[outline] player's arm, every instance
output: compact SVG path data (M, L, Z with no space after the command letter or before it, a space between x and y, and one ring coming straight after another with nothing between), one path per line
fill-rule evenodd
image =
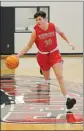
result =
M31 35L30 39L27 45L22 49L20 53L17 54L17 57L21 57L23 55L28 51L30 50L28 49L32 49L31 48L34 43L36 38L36 34L35 30L34 30Z
M56 26L56 32L68 43L70 43L66 36L65 36L64 32L63 32L59 29L60 28Z
M56 30L57 33L69 44L72 48L73 50L74 48L73 44L68 40L68 39L64 33L64 32L59 29L59 27L55 26Z

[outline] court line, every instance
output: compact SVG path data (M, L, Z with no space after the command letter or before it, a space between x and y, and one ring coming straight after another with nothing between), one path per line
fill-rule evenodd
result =
M7 121L5 120L12 114L11 110L12 112L14 108L14 104L12 104L8 112L2 119L3 121Z

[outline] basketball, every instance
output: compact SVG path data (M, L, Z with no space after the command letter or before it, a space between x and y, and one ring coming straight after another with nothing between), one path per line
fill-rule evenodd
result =
M7 67L10 69L14 69L18 67L19 63L19 61L18 57L14 55L11 55L7 57L5 62Z

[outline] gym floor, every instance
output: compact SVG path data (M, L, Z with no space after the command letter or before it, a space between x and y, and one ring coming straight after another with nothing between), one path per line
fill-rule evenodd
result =
M83 130L83 57L81 56L63 57L64 62L63 65L64 70L63 72L64 76L65 86L68 91L69 95L76 98L77 102L73 109L70 110L71 114L66 112L65 99L60 90L59 85L55 76L52 69L51 68L50 79L50 84L49 86L45 85L39 85L38 83L43 81L44 80L42 75L40 74L40 70L35 57L29 56L31 57L24 57L20 58L20 63L17 69L16 70L12 70L8 69L5 65L5 59L1 59L1 90L3 93L3 97L6 98L2 101L1 106L1 130L58 130ZM69 121L68 120L68 115L70 115L74 116L78 121L77 122Z

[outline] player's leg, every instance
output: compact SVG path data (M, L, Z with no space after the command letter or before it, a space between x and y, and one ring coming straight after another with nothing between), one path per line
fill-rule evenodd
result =
M70 99L69 95L67 93L64 82L63 73L63 66L62 62L60 62L55 64L54 64L52 68L53 68L55 74L59 83L61 91L65 97L67 101L66 102L67 109L69 109L73 107L74 105L75 103L76 105L76 100L74 98Z
M53 68L55 75L56 76L59 83L59 84L61 91L65 97L67 101L66 104L67 108L69 109L73 107L76 102L76 100L72 98L71 100L70 97L67 93L67 89L66 91L63 75L63 63L61 55L59 51L59 50L56 51L50 54L50 66Z
M46 84L50 84L50 69L47 71L42 70L42 71L45 81Z
M63 76L63 67L62 62L60 62L55 64L54 64L52 68L53 68L55 75L59 83L61 91L65 97L67 94L67 92L65 88Z
M50 74L50 67L48 63L48 55L46 55L38 53L37 57L37 61L39 65L45 80L45 83L48 83L49 82Z

